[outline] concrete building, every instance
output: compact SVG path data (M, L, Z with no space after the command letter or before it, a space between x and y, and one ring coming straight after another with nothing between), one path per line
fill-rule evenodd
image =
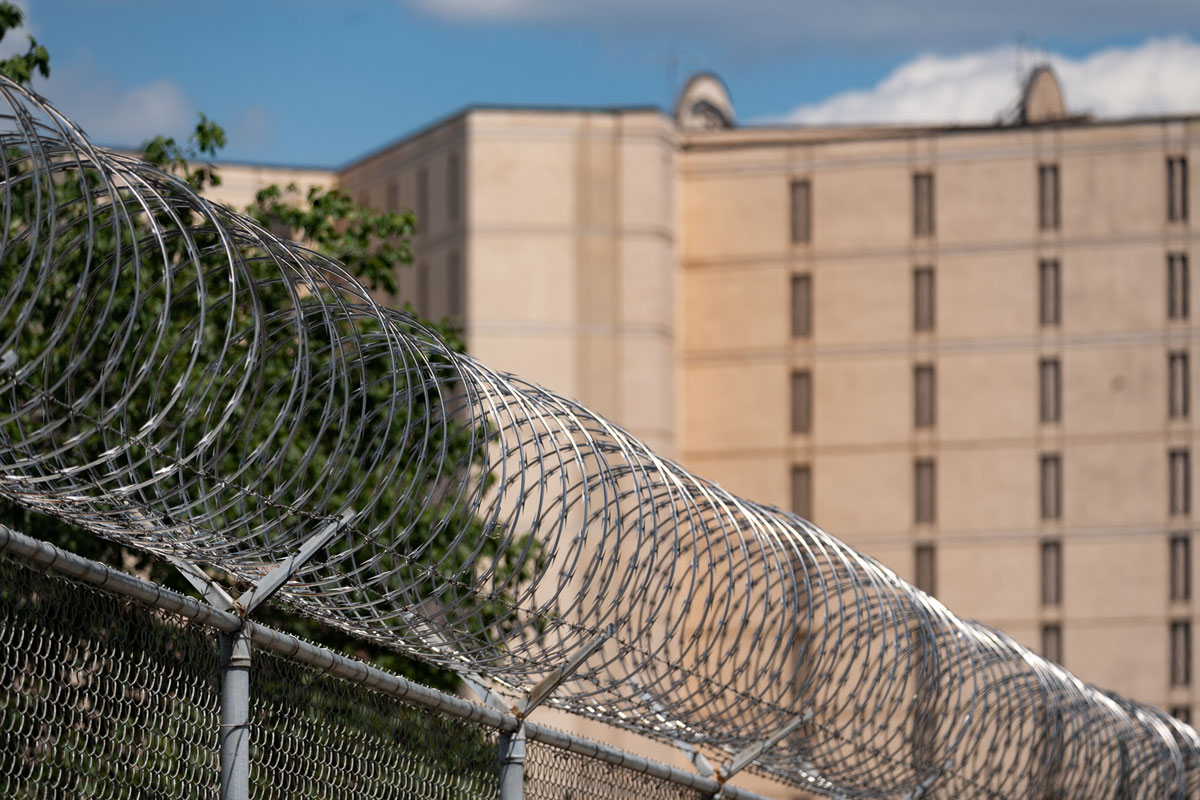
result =
M328 189L338 186L338 173L334 170L306 167L287 167L225 162L221 164L218 171L221 179L221 184L206 190L205 195L210 199L240 211L253 203L259 191L272 185L286 189L294 187L298 197L304 197L310 188L317 187Z
M1200 115L1099 121L1069 112L1053 73L1039 68L1005 120L981 126L737 127L731 100L718 78L703 74L689 82L672 117L656 109L469 109L352 163L336 175L343 189L366 204L415 210L420 221L417 267L401 275L401 296L426 314L461 318L473 355L586 402L689 468L747 497L792 508L940 598L956 613L992 624L1093 682L1189 718L1198 701L1192 630L1197 618L1192 561L1195 434L1190 353L1195 340L1189 271L1194 249L1188 169L1200 148Z
M681 456L688 466L738 491L789 506L934 594L958 614L995 625L1086 679L1189 717L1196 698L1192 677L1191 452L1194 448L1188 356L1195 336L1189 313L1190 230L1187 165L1200 141L1200 118L1097 121L1068 115L1051 72L1033 74L1014 122L983 127L708 130L682 133L680 268Z
M471 353L488 365L522 375L582 401L632 430L658 451L677 455L679 430L675 388L679 381L677 190L678 139L675 123L656 109L586 110L526 110L474 108L351 164L340 175L342 187L362 203L388 209L412 208L419 219L415 268L401 274L401 294L426 315L462 318Z

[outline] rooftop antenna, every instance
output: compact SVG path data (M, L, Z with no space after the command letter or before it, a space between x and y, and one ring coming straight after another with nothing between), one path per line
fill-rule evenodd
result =
M1023 87L1027 72L1029 67L1026 61L1031 49L1030 43L1032 37L1026 32L1018 32L1015 37L1016 41L1016 45L1014 53L1014 58L1015 76L1018 89Z
M656 63L660 63L665 67L666 93L664 108L669 114L673 111L677 95L680 88L680 72L682 67L689 63L694 64L698 63L699 59L693 56L679 52L675 47L671 45L664 54L656 54L652 60Z

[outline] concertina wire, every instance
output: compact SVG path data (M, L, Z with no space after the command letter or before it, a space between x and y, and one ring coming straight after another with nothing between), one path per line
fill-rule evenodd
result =
M4 226L0 257L0 496L132 548L206 566L234 582L251 585L326 525L337 525L336 536L286 584L277 599L296 611L375 643L486 680L517 698L582 648L601 642L549 699L555 707L726 757L791 728L754 767L821 794L844 798L1193 797L1200 789L1200 739L1192 728L1157 710L1086 684L992 628L961 619L888 569L794 514L739 498L662 457L583 405L466 357L410 313L386 307L342 266L206 199L181 179L130 156L92 146L80 130L35 93L3 78L0 132Z

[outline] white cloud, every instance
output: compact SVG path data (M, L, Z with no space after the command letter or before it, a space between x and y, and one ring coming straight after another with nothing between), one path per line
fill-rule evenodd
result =
M793 123L820 124L854 122L988 122L1014 107L1020 92L1022 78L1035 61L1008 46L948 57L924 54L902 65L870 89L842 92L823 101L794 109L782 118ZM1200 112L1200 44L1185 37L1150 38L1136 47L1103 49L1079 60L1052 53L1044 55L1062 81L1069 111L1090 112L1103 117L1164 113Z
M431 15L462 23L492 24L519 23L648 33L672 36L698 36L741 54L802 50L806 52L867 48L896 53L917 49L980 46L1026 31L1042 38L1069 37L1086 41L1109 36L1138 36L1159 32L1200 28L1200 3L1192 0L1012 0L1002 3L952 0L741 0L736 5L724 0L438 0L400 0Z
M123 86L113 77L97 67L92 55L86 53L73 62L52 68L49 79L34 78L34 89L82 130L94 144L135 149L156 135L172 136L182 144L191 136L199 119L199 107L177 83L163 77L132 86ZM230 147L240 158L268 157L275 142L274 115L262 104L252 104L234 112L232 116L213 120L225 127Z
M37 36L37 30L31 20L29 4L28 0L9 0L23 12L23 23L20 27L7 31L0 43L0 59L5 59L17 54L25 52L28 48L28 40L30 35Z
M485 19L500 20L511 19L522 20L543 18L554 15L553 4L544 3L539 0L414 0L415 4L436 15L460 19Z
M197 108L178 85L167 79L158 79L129 88L121 87L116 81L100 72L90 57L86 56L63 68L55 69L53 62L50 79L34 81L36 90L48 98L58 110L82 128L94 143L115 146L135 146L156 135L162 134L184 139L193 129L198 118Z
M1116 48L1100 51L1078 62L1057 56L1051 61L1063 80L1067 102L1072 109L1091 111L1102 116L1200 111L1200 43L1184 37L1173 37L1162 39L1152 39L1135 48Z

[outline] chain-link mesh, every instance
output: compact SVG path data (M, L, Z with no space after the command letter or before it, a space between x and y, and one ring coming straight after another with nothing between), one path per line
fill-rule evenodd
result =
M495 798L498 790L498 732L402 703L398 700L270 654L255 651L251 677L252 730L251 735L251 785L254 798L318 798L366 800L377 798L392 800Z
M64 798L101 798L151 800L216 796L218 777L218 707L216 643L214 637L195 626L127 601L53 577L0 558L0 797L15 800L60 800Z
M219 669L217 635L198 624L56 574L48 574L0 555L0 798L6 800L215 798L218 792ZM251 674L251 795L257 799L493 800L499 792L498 731L422 708L269 652L254 650ZM524 788L530 800L702 800L702 792L540 742L529 741Z
M47 575L0 556L0 797L15 800L58 800L65 797L162 800L216 796L218 779L218 651L215 636L195 625L56 576ZM251 793L255 798L406 799L495 798L498 782L498 733L419 708L270 654L255 652L252 673Z
M524 790L526 800L702 800L706 796L695 790L641 773L537 742L528 742Z

